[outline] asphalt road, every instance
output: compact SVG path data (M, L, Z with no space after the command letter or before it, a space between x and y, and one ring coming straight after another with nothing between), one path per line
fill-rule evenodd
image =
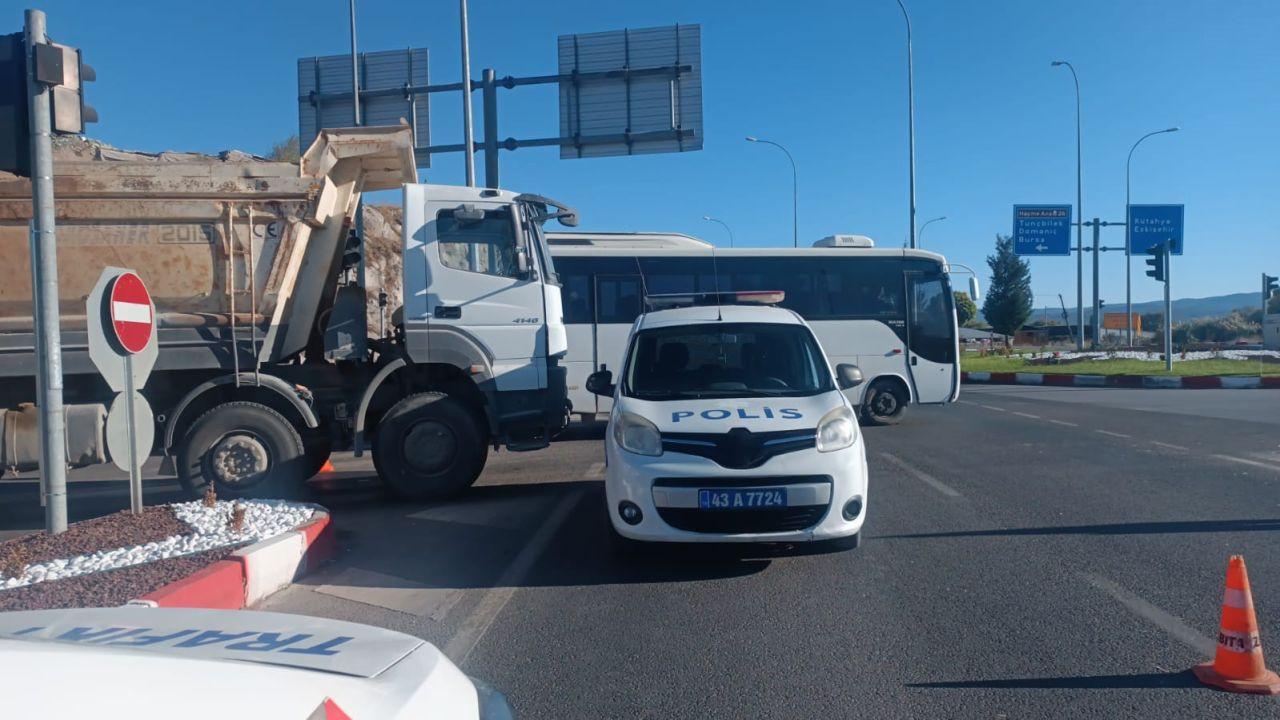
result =
M1280 699L1231 695L1197 685L1187 668L1212 657L1228 555L1245 555L1271 667L1280 664L1280 433L1280 391L1165 391L967 387L959 404L916 409L901 427L865 429L872 485L863 547L842 554L788 547L676 548L622 564L607 552L599 427L580 431L543 452L493 455L481 483L465 497L445 504L387 504L363 461L338 459L338 472L321 479L321 501L333 510L341 547L339 561L264 602L264 608L373 623L419 635L442 647L465 670L507 692L521 718L636 717L762 718L825 717L1280 717Z

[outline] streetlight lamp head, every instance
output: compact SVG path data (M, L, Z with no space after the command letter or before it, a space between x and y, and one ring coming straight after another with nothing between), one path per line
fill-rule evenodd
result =
M758 142L757 138L753 136L746 136L745 140L749 142Z
M1055 66L1053 67L1060 66L1066 64L1065 61L1057 60L1055 60L1051 62L1051 66Z
M705 215L704 214L703 219L709 221L713 220L714 219L709 216Z
M1166 132L1176 132L1180 130L1180 126L1175 126L1168 129L1164 131Z

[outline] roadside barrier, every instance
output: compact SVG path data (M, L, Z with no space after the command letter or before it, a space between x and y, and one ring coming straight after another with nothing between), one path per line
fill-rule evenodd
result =
M1217 648L1213 662L1195 666L1192 671L1201 682L1232 692L1274 695L1280 694L1280 676L1266 668L1245 564L1242 555L1233 555L1229 560Z

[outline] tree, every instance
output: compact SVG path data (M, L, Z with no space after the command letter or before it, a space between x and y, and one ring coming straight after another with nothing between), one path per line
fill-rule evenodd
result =
M1012 236L996 235L995 254L987 257L987 262L992 272L989 289L982 310L984 316L995 331L1010 337L1024 325L1031 314L1033 297L1031 292L1029 264L1021 259L1014 253Z
M1150 313L1144 313L1140 315L1140 323L1142 331L1147 332L1162 332L1163 328L1163 312L1152 312Z
M273 144L267 156L271 161L298 163L300 160L300 147L298 135L292 135L284 140Z
M960 326L967 326L976 317L978 310L977 306L966 292L956 291L954 293L957 321Z

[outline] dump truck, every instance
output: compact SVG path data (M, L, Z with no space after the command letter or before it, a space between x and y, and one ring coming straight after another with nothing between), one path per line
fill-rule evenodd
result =
M422 499L457 493L478 478L491 447L528 450L544 447L568 417L563 357L567 347L557 280L541 225L551 219L576 225L574 210L546 198L494 189L418 184L409 128L401 127L326 129L295 165L250 158L170 157L143 161L118 152L57 161L54 179L67 456L70 467L102 463L111 455L104 436L106 409L114 395L93 365L88 352L85 300L105 266L132 268L148 286L154 302L159 357L142 393L155 411L157 450L171 460L182 487L196 495L210 486L227 496L286 496L298 494L335 449L371 454L380 477L398 495ZM36 470L39 453L30 252L31 194L27 178L0 175L0 427L0 461L6 471ZM383 190L402 192L403 307L393 309L385 335L368 332L366 290L357 282L360 245L353 223L362 193Z

